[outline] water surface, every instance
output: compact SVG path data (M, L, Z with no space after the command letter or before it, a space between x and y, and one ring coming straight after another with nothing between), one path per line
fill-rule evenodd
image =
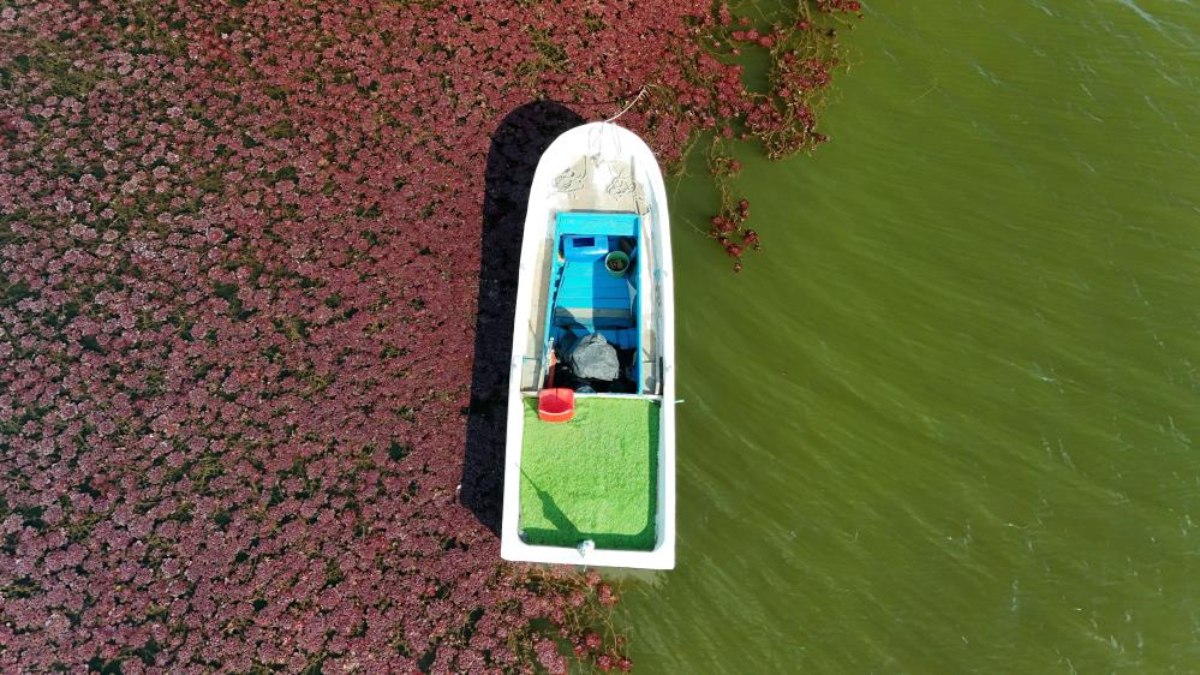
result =
M713 243L694 233L714 210L702 179L686 179L673 186L679 341L679 569L629 586L625 596L634 657L641 672L1186 672L1200 667L1200 327L1200 6L1191 1L947 2L875 2L848 39L855 60L823 122L833 141L812 156L778 164L750 159L741 180L767 250L735 277Z

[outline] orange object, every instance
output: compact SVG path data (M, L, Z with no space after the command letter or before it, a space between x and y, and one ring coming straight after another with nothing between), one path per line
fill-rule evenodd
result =
M539 390L538 397L538 413L539 419L546 422L557 423L566 422L572 419L574 415L574 391L569 388L547 388Z

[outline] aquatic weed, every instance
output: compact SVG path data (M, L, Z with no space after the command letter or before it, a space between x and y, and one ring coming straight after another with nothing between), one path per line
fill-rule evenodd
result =
M618 593L591 576L499 564L497 539L457 501L471 376L470 360L487 154L499 120L534 97L560 100L598 120L645 86L652 95L621 120L644 136L667 163L677 161L697 132L741 119L749 132L763 131L742 93L739 67L711 50L735 39L709 3L545 3L240 1L217 3L44 0L0 7L0 83L12 105L0 111L0 469L0 589L7 589L0 610L0 670L346 671L518 672L539 666L561 673L574 646L601 669L631 666L609 615ZM753 246L751 231L734 227L742 246Z

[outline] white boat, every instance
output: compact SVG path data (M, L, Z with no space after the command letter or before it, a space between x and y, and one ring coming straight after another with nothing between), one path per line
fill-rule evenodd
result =
M534 176L524 228L509 384L501 553L505 560L625 568L672 569L675 561L675 416L673 279L668 211L662 175L652 151L636 134L608 121L579 126L560 135L542 155Z

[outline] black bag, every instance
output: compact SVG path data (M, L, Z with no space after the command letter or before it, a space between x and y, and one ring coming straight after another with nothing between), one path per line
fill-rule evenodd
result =
M620 373L617 350L600 334L589 334L579 340L571 351L567 361L574 375L580 379L610 382L617 380Z

